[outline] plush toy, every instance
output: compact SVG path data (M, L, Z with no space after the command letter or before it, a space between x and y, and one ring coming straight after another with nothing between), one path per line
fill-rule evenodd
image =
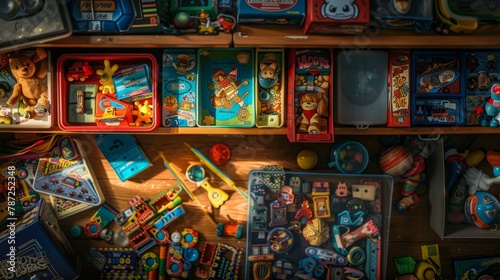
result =
M37 47L35 54L31 58L23 54L9 58L9 64L11 72L15 78L17 83L13 87L12 95L7 102L7 106L14 106L22 99L22 101L26 106L23 117L28 118L33 118L37 116L44 116L47 111L49 103L47 86L43 80L47 74L47 66L46 62L47 52L43 49Z
M137 116L135 123L136 126L141 125L139 124L143 123L147 124L152 123L153 109L152 111L153 106L149 104L148 100L147 100L143 102L145 103L144 104L140 104L137 100L134 104L138 107L138 110L134 110L133 109L132 114Z
M296 121L298 125L298 132L306 132L310 134L319 134L320 130L320 122L321 116L328 116L328 101L321 91L317 93L300 93L298 99L299 97L299 104L302 109L302 113L298 117Z

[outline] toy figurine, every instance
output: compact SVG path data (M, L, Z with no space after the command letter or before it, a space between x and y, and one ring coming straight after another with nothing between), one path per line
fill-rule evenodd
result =
M103 94L113 94L115 93L115 89L112 77L118 69L120 67L116 64L114 64L111 68L110 63L110 61L106 59L105 61L104 59L104 69L99 69L95 72L102 77L98 80L101 84L101 86L99 86L99 90L101 90Z
M152 123L153 109L152 111L153 106L149 104L148 100L144 101L144 104L140 104L139 100L134 103L138 108L138 110L133 110L131 114L137 116L135 123L136 126L141 124L142 123L148 124Z
M487 101L483 103L483 106L478 106L475 110L475 115L485 114L486 116L483 115L483 118L480 119L480 125L484 127L489 125L491 127L498 127L499 123L500 115L500 84L493 84L490 91L490 97ZM488 118L492 118L489 120L488 122Z
M13 106L19 102L22 98L22 103L26 106L23 117L27 119L36 117L37 116L41 117L45 115L48 109L48 88L43 80L46 76L48 71L46 62L47 52L43 49L37 47L35 55L31 58L25 55L20 55L9 59L10 69L17 81L13 89L12 94L7 103L8 106Z
M319 134L320 130L320 125L321 117L323 116L327 117L329 115L328 108L328 101L322 92L314 93L308 93L304 92L299 94L299 102L300 106L303 110L301 114L296 121L298 125L298 130L301 132L307 132L310 134Z

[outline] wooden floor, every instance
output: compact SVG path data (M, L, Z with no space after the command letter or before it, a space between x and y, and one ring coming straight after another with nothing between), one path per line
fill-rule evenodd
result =
M137 139L153 163L151 168L126 182L120 181L95 144L94 135L78 135L90 157L90 162L103 190L106 201L120 210L128 208L128 201L136 195L151 197L177 183L171 173L166 169L156 151L162 151L180 173L184 173L189 164L198 162L197 158L182 143L187 142L205 154L214 143L225 143L230 147L232 154L231 161L220 168L237 183L235 185L247 192L247 176L250 170L257 169L270 164L278 164L289 170L300 170L296 162L296 156L299 151L306 148L314 150L319 156L319 163L314 171L335 171L327 168L331 144L319 144L289 143L284 135L266 135L263 129L263 134L255 136L187 135L136 135ZM425 189L420 189L420 204L416 209L408 210L401 214L393 210L390 225L389 249L387 263L387 279L394 279L396 272L393 259L398 257L411 256L416 260L420 259L420 246L439 243L440 248L443 276L451 278L452 272L450 257L500 252L500 231L498 239L449 239L441 240L429 226L429 205ZM219 209L212 209L207 199L206 192L193 183L187 182L190 188L217 222L227 222L229 218L245 223L247 215L247 202L245 198L226 185L210 172L210 181L213 186L221 188L230 194L230 199ZM225 243L245 250L245 239L237 240L233 237L217 237L213 226L197 205L184 194L184 206L188 212L184 217L176 221L168 230L191 227L201 233L200 241L206 240ZM369 147L371 159L368 169L369 173L381 173L378 163L378 156L382 150L377 136L357 136L348 139L358 140ZM84 225L95 211L90 210L61 221L62 228L67 231L74 225ZM80 252L84 252L86 247L113 247L113 244L103 241L80 238L70 240ZM399 191L401 184L396 183L392 204L400 200ZM240 278L244 280L244 267L240 267ZM88 275L91 270L84 265L83 271ZM346 139L339 136L337 140ZM83 279L88 279L86 275Z

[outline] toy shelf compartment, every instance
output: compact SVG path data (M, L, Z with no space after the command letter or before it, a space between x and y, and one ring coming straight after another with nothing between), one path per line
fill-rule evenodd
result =
M125 53L107 53L92 54L62 54L57 61L57 91L58 125L61 130L71 132L151 132L159 126L161 113L157 99L157 78L158 74L156 58L152 54L138 53L131 54ZM129 72L131 78L123 79L123 83L139 83L138 89L146 92L142 95L138 95L123 99L117 97L120 93L116 83L112 86L116 94L110 94L108 86L108 94L102 94L106 91L101 82L107 77L101 71L107 71L115 78L114 74L119 75L123 72ZM144 122L136 122L139 116L143 115L140 107L148 106L152 111L152 116ZM100 110L99 116L102 124L97 124L96 118L98 110ZM105 116L110 116L110 119L103 120ZM137 72L142 74L138 76L133 76ZM109 61L109 65L105 65L105 60ZM149 85L149 90L141 90L148 87ZM120 89L126 86L119 85ZM112 68L118 65L117 69ZM100 102L96 102L99 98Z
M249 196L248 203L247 222L246 279L256 279L268 273L273 275L272 279L283 279L279 275L296 276L305 279L334 279L334 275L346 275L355 271L369 279L385 279L388 248L393 182L392 177L388 175L358 174L354 175L344 174L308 172L252 170L249 174L248 181Z

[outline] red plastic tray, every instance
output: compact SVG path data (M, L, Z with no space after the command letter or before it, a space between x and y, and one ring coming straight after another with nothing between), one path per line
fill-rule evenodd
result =
M160 125L161 109L159 105L157 91L157 81L158 71L156 58L150 54L135 53L133 54L110 54L103 53L99 54L66 54L59 57L57 63L57 92L58 124L60 128L65 131L96 132L144 132L151 131ZM70 114L76 114L74 102L76 98L70 98L70 94L77 94L69 91L72 85L81 85L91 87L94 83L97 87L95 95L103 91L99 89L101 75L97 74L97 69L105 69L104 60L108 59L110 63L110 68L116 64L119 66L117 72L123 69L142 64L146 64L150 67L152 97L148 100L149 104L153 106L153 113L151 124L132 125L106 126L97 125L96 121L91 121L92 114L95 116L97 106L90 96L95 94L86 94L86 107L83 115L79 115L78 118ZM74 76L76 80L70 81L67 78L68 72L75 62L87 62L90 65L94 73L87 76L83 70ZM133 102L126 102L131 104L136 111L137 109ZM135 121L136 116L132 116L132 120ZM92 108L87 105L94 103Z

